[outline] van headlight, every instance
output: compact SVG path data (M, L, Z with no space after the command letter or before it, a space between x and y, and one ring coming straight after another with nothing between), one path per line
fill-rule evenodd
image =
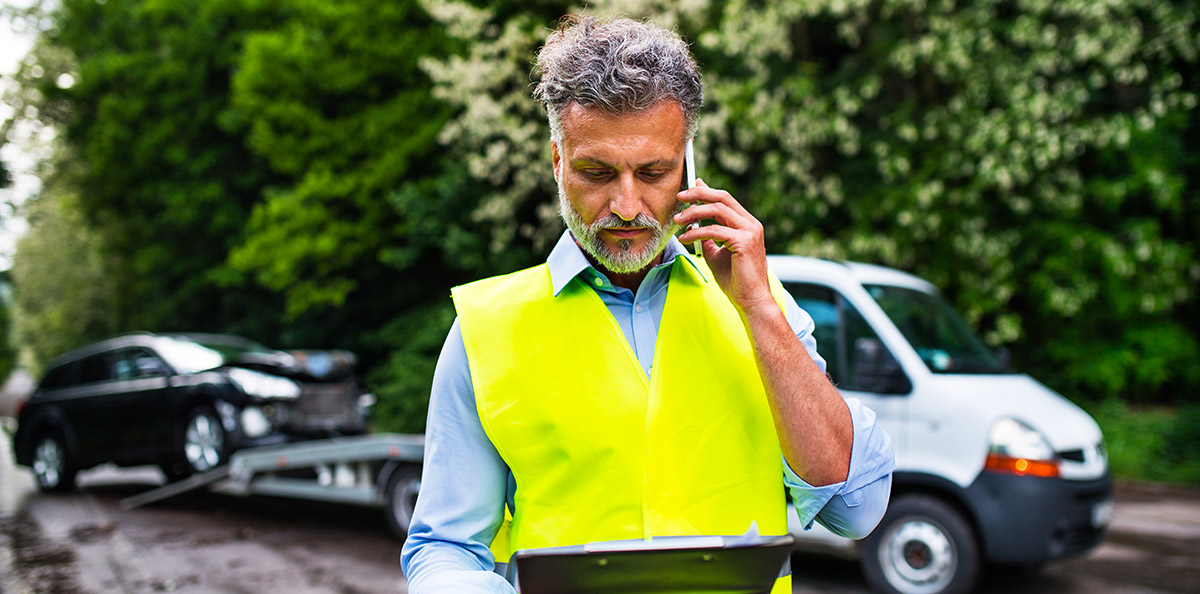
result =
M1027 424L1012 418L1002 418L994 424L989 434L989 447L985 467L985 471L1023 476L1028 475L1050 478L1060 477L1059 461L1053 449L1043 435Z
M262 398L295 399L299 397L301 392L300 386L294 381L290 379L241 368L233 368L228 370L228 377L240 390L249 395Z

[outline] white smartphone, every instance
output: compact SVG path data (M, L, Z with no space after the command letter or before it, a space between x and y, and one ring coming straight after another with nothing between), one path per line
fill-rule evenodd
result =
M687 189L694 188L696 183L696 173L694 149L693 139L689 139L686 144L685 153L685 180Z
M696 171L693 139L689 138L686 144L685 153L685 164L684 181L686 185L686 189L691 189L695 187L697 178ZM698 257L702 257L702 251L700 242L695 242L693 245L694 254ZM690 231L699 227L699 221L691 223L686 229Z

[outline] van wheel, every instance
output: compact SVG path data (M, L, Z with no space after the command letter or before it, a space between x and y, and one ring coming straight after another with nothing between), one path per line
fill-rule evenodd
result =
M208 406L200 406L189 412L181 429L181 457L184 466L182 473L170 473L167 478L174 478L208 471L226 462L227 442L225 431L215 411Z
M417 466L405 466L394 471L388 481L385 493L385 511L389 528L398 539L403 540L407 537L421 483L421 469Z
M38 489L43 492L59 492L74 490L77 470L69 457L64 438L60 432L54 431L44 431L36 438L32 466Z
M924 495L906 495L893 500L880 524L862 543L863 574L875 591L898 594L958 594L968 592L976 580L980 566L978 546L972 529L960 513L942 500Z

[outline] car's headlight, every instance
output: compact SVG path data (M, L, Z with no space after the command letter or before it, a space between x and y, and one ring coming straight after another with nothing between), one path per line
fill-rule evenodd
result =
M377 402L377 399L375 395L371 393L364 393L359 396L357 402L357 406L360 412L365 414L370 411Z
M241 427L243 432L247 437L254 438L260 437L266 434L271 428L271 424L261 408L250 406L242 410L240 417Z
M989 448L985 466L986 471L1020 475L1031 475L1043 477L1058 477L1060 473L1058 459L1049 443L1044 436L1027 424L1012 418L1002 418L994 424L989 434Z
M233 368L228 371L229 378L246 394L262 398L291 399L297 399L301 392L300 386L294 381L290 379L241 368Z

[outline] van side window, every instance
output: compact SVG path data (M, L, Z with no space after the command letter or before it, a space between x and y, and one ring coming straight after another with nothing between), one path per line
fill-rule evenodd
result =
M793 295L799 306L813 318L815 325L813 335L817 342L819 352L826 360L828 372L839 389L858 391L879 391L877 379L871 369L858 359L866 355L863 342L884 350L885 356L890 357L875 331L849 302L837 292L825 286L802 283L784 283L785 288Z
M791 293L798 305L811 316L815 324L813 334L819 352L826 362L827 372L838 385L844 382L843 365L845 357L840 354L839 327L839 317L837 309L837 296L830 288L815 285L794 283L784 283L785 288Z

